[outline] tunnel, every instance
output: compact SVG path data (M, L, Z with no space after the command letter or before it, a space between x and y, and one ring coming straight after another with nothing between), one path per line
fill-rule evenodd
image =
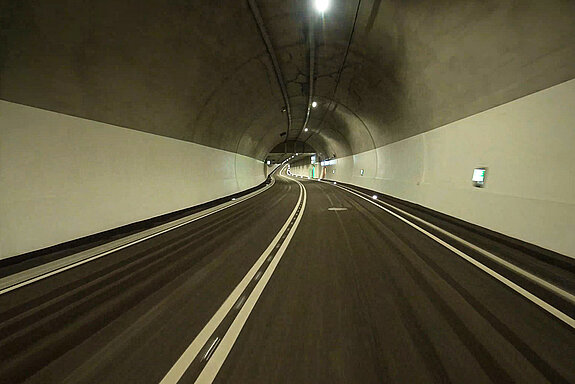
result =
M575 2L571 0L216 0L106 0L94 1L0 0L0 382L322 383L575 382L575 37Z

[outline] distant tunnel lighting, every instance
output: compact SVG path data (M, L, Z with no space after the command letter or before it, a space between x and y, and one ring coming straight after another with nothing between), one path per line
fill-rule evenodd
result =
M377 195L373 195L372 197L373 199L377 199L379 197Z
M334 185L337 185L337 182L333 182Z
M314 2L316 10L321 13L324 13L329 7L330 1L328 0L315 0Z
M312 102L312 107L315 108L317 107L317 102L315 101Z
M308 127L304 128L304 132L308 132L308 128L306 128Z

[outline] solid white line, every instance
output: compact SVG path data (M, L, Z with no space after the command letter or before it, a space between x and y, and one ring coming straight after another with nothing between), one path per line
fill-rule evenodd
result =
M337 185L336 187L355 195L367 201L383 210L399 219L437 242L472 264L506 285L515 291L531 301L543 309L564 322L573 328L575 328L575 320L566 314L541 299L525 289L503 276L446 242L420 227L394 212L373 201L372 199L365 197L349 189Z
M305 189L300 184L300 194L297 202L292 212L284 224L275 237L260 257L216 312L164 377L159 384L177 383L200 352L211 336L232 308L261 267L264 262L274 249L276 244L280 241L282 235L288 227L292 219L295 215L298 207L304 197ZM244 303L242 310L246 307Z
M562 297L573 304L575 304L575 295L572 294L529 272L516 265L505 260L484 249L457 236L427 221L405 211L389 203L380 200L379 203L390 207L415 220L436 230L441 233L482 254L493 261L515 272ZM353 191L353 189L345 187L341 187L339 188L344 189L358 193L361 195L369 196L359 191Z
M230 207L248 200L271 188L275 182L274 180L270 185L252 193L246 197L242 199L216 209L202 215L149 235L114 248L110 250L100 253L66 265L45 271L49 266L49 264L36 267L36 269L42 271L34 275L34 268L2 279L0 279L0 285L11 284L5 288L0 289L0 295L4 294L35 282L60 273L95 260L147 240L173 230L221 211ZM19 275L24 275L29 272L33 277L22 277L21 281L12 283L10 280L14 280ZM8 283L1 283L8 280ZM57 264L58 260L53 263ZM73 258L74 255L69 256Z
M300 221L301 221L306 204L307 196L305 189L298 180L294 180L303 187L304 195L302 209L295 223L272 262L265 271L263 276L250 295L223 338L219 346L200 374L195 383L198 384L208 384L212 383L227 357L254 307L270 279L295 233Z

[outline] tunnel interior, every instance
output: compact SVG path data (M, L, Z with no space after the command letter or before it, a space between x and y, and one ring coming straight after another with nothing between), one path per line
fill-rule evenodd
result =
M0 382L18 383L360 383L575 383L575 45L575 0L0 0Z
M570 107L547 99L538 104L555 107L525 119L522 110L529 97L575 78L575 2L564 0L540 1L488 0L426 1L379 0L331 1L329 9L319 14L312 1L254 0L216 2L204 0L63 2L0 0L0 97L4 109L1 125L5 131L5 167L40 176L35 187L26 183L14 172L5 172L7 217L22 216L33 200L48 217L65 207L72 221L78 215L76 206L87 206L78 196L95 194L110 214L118 212L116 194L136 200L133 214L99 225L103 215L95 211L81 214L95 220L88 233L204 202L255 186L265 178L262 164L280 163L297 153L316 154L318 162L336 159L338 164L327 171L331 177L422 204L466 220L539 243L543 228L523 228L524 219L511 212L511 221L501 226L490 213L467 209L469 199L479 206L485 198L471 192L470 174L475 167L491 167L484 195L497 200L489 203L493 211L510 206L503 195L518 200L525 211L526 200L564 203L571 209L572 190L567 177L531 182L524 169L561 169L569 175L570 154L556 143L570 142L569 116L550 123L543 117L566 114ZM51 210L44 209L44 185L49 185ZM532 154L552 151L560 155L542 160ZM99 181L78 182L87 174L98 174ZM499 107L509 109L507 122L497 112ZM574 247L563 235L561 250ZM63 239L78 236L61 227ZM35 147L31 158L18 156ZM552 134L540 136L547 126L555 130ZM134 185L123 181L134 179L134 173L141 176ZM103 183L116 193L100 192ZM158 195L167 196L162 204L153 198ZM15 232L24 225L13 219ZM148 191L145 197L137 195L139 188ZM550 207L558 215L566 208ZM562 101L562 90L553 95ZM105 173L114 168L116 176Z
M421 133L569 79L575 75L573 66L559 63L573 63L573 2L501 1L382 1L334 2L328 12L318 15L310 2L273 0L256 2L283 78L278 77L248 1L224 2L216 6L211 1L99 1L87 5L83 1L54 2L2 1L2 39L0 99L223 149L262 160L281 142L298 139L313 146L322 157L343 157L360 153ZM279 81L284 82L287 99L282 98ZM286 101L289 107L291 125L287 123ZM309 108L310 94L317 107Z

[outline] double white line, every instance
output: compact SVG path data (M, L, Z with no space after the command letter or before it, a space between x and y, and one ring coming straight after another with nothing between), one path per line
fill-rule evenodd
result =
M265 288L296 231L303 215L307 199L307 194L304 186L298 180L293 180L300 186L300 192L297 204L281 229L267 248L210 320L196 337L162 380L161 384L177 383L208 342L212 340L206 356L207 362L195 382L199 384L212 383L233 346L256 303ZM235 308L242 307L223 337L217 335L212 339L213 334L228 314ZM257 283L251 292L246 297L243 293L252 281ZM260 270L266 260L270 263L262 274ZM270 262L267 257L273 257ZM276 255L272 253L277 249Z

